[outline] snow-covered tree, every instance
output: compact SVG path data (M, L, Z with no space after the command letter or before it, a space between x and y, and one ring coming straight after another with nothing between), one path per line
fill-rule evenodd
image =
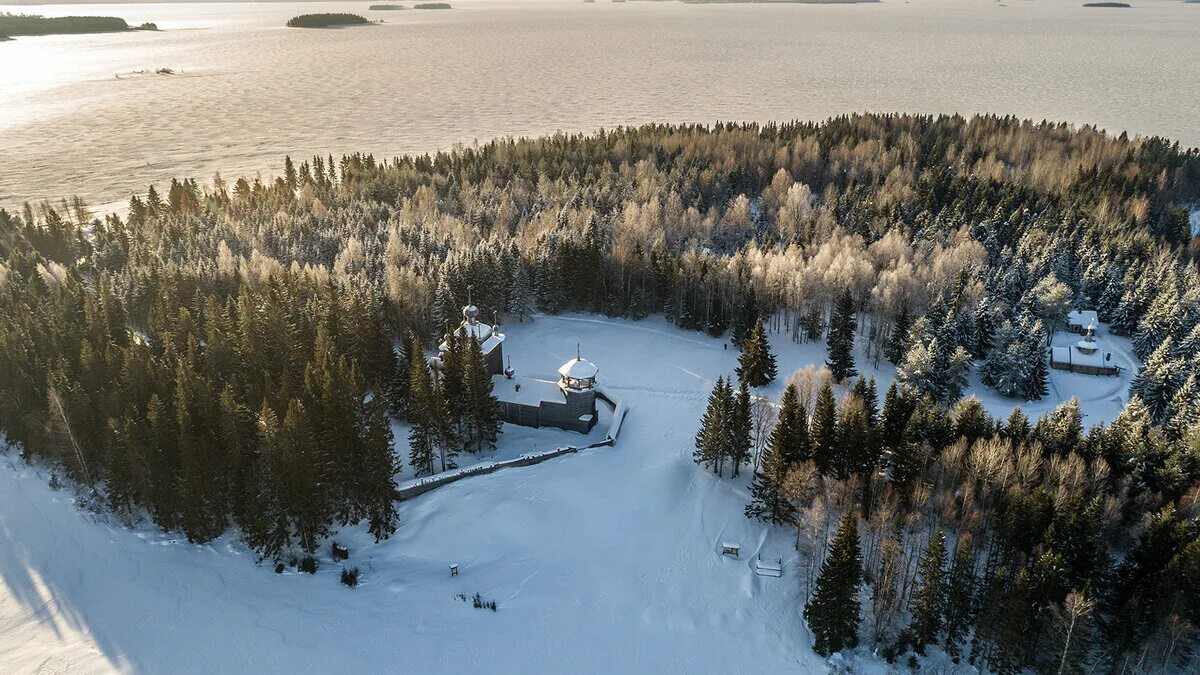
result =
M1180 362L1172 357L1172 342L1170 337L1166 337L1148 358L1130 385L1130 392L1140 398L1150 413L1152 419L1157 423L1164 421L1168 414L1172 400L1182 383L1185 372Z

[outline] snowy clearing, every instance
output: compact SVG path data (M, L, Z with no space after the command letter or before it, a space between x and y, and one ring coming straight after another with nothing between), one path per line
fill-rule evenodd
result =
M737 352L721 340L674 328L660 318L634 322L586 317L538 317L534 322L508 325L506 347L518 372L548 372L574 355L576 342L599 368L598 382L630 409L615 448L600 448L460 481L400 504L400 529L390 540L376 545L363 527L348 528L337 536L363 574L358 589L345 589L326 548L316 577L295 573L276 575L229 536L207 546L193 546L143 525L132 530L78 510L68 491L50 489L45 471L26 466L12 454L0 455L0 672L263 672L336 670L459 673L765 673L825 673L827 662L809 650L790 534L743 518L748 472L736 481L718 479L691 462L693 436L713 380L735 369ZM1053 396L1079 395L1088 425L1113 417L1123 403L1129 376L1098 378L1051 371ZM603 439L606 419L589 436L506 425L500 448L482 457L463 456L461 466ZM781 376L762 393L777 397L791 371L825 359L824 343L794 344L772 333ZM981 393L986 407L994 415L1007 415L1016 402ZM460 593L498 602L498 611L480 610L454 597ZM1130 358L1126 341L1104 336L1116 358ZM883 669L878 662L842 664L857 673ZM406 459L406 429L397 424L397 452ZM882 392L895 370L886 364L876 374ZM1052 400L1025 406L1033 417L1058 403ZM722 555L722 543L740 546L740 558ZM759 574L782 566L782 578ZM452 562L461 565L458 577L448 574ZM1055 343L1078 338L1062 332Z

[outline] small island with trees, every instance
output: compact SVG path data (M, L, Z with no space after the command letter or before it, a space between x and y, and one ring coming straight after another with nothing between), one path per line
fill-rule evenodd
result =
M348 13L315 13L296 16L289 20L286 25L295 28L324 28L368 24L369 20L359 15Z
M437 9L446 10L451 9L451 4L444 2L427 2L425 3L418 3L413 5L414 9L426 9L439 10Z
M1104 1L1100 2L1088 2L1081 5L1086 8L1132 8L1131 4L1124 2L1119 2Z
M376 4L368 7L369 10L374 11L388 11L403 10L407 9L404 5L396 4Z
M38 15L0 13L0 41L8 40L20 36L43 36L47 35L122 32L136 30L157 31L157 26L152 23L144 23L135 27L130 26L124 19L113 17L86 16L48 17Z

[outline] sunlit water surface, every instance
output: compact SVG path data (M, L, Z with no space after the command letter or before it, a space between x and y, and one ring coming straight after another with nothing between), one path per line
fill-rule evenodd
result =
M0 206L77 194L100 206L124 204L131 193L174 177L279 173L285 153L295 157L363 151L389 157L502 136L585 130L655 121L814 119L855 111L994 112L1094 124L1116 131L1162 135L1200 146L1200 5L1162 0L1135 0L1133 10L1086 9L1071 0L917 0L858 5L685 5L676 3L549 0L452 0L452 11L369 12L366 1L351 3L257 3L0 6L4 10L56 15L116 15L133 24L153 20L163 31L81 36L26 37L0 44ZM287 29L288 17L319 11L354 11L384 24L332 30ZM170 67L176 75L135 74Z

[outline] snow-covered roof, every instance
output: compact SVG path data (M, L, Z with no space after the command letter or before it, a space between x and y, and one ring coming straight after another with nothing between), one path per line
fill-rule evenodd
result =
M505 338L504 334L496 332L493 332L481 345L481 350L485 355L491 352L495 347L503 342Z
M1086 366L1101 367L1105 366L1104 355L1097 343L1089 343L1097 349L1089 354L1078 349L1076 345L1068 346L1052 346L1051 363L1081 365Z
M577 357L564 364L558 371L561 376L574 379L581 379L594 378L598 372L598 367L593 363L585 359Z
M534 376L518 376L510 379L502 375L494 375L493 380L493 393L501 401L537 406L543 401L562 403L564 399L564 394L555 381Z
M1079 326L1086 327L1090 325L1094 325L1098 323L1098 316L1096 310L1071 310L1068 315L1068 324L1074 326Z

